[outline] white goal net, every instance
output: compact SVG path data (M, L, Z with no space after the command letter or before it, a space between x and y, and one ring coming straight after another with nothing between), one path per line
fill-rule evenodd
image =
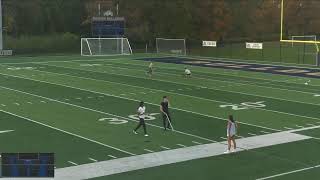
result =
M132 54L132 50L129 42L127 38L82 38L81 41L81 55L84 56L99 56L118 55L128 55Z
M186 55L186 46L185 39L172 39L158 38L157 37L156 42L157 53L171 54L180 55Z

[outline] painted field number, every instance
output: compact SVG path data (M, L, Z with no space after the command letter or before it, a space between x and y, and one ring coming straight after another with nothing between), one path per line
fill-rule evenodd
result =
M125 124L128 123L128 120L123 119L114 117L111 117L107 118L101 118L97 121L102 122L108 122L108 124L117 125ZM147 121L151 121L156 119L156 117L154 116L161 114L159 113L150 113L145 116L145 120ZM139 120L138 115L129 115L128 118L135 120Z
M159 113L152 113L145 115L145 120L147 121L151 121L156 119L156 117L154 116L161 114ZM139 120L139 119L138 115L129 115L131 116L127 116L132 119Z
M237 110L235 111L241 110L245 110L253 108L262 108L267 106L263 103L266 103L263 101L259 101L261 102L244 102L239 104L235 104L221 105L218 107L223 108L231 108L233 110Z
M118 125L124 124L129 122L128 121L123 119L115 118L102 118L97 121L108 121L109 124Z

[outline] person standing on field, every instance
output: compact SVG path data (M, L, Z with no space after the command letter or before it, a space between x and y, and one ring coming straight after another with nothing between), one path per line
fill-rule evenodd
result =
M137 127L133 130L134 134L138 134L137 131L141 126L143 126L144 132L145 135L143 135L147 137L148 136L146 128L145 120L145 116L146 106L145 108L144 103L142 100L140 103L137 111L139 119L139 123Z
M236 150L236 143L235 139L237 132L237 124L232 115L229 115L229 119L227 125L227 135L228 145L228 149L225 153L235 152ZM233 150L231 150L232 144L233 146Z
M167 96L163 96L163 99L160 105L160 110L162 114L163 120L163 124L164 130L171 129L172 129L172 123L169 111L169 100Z

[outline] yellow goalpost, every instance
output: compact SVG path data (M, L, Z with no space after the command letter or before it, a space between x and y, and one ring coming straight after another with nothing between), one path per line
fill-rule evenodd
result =
M285 0L281 0L281 19L280 36L280 42L294 43L298 43L313 44L315 45L317 53L316 57L317 59L317 66L320 66L319 48L320 41L304 40L297 40L283 39L283 35L284 21L284 6Z

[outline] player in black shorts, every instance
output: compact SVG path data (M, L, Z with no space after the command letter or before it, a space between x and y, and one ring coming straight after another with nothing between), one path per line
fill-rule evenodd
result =
M162 114L163 120L163 126L165 130L173 128L171 126L171 121L172 123L169 111L169 101L167 96L163 96L163 99L160 106L160 110Z

